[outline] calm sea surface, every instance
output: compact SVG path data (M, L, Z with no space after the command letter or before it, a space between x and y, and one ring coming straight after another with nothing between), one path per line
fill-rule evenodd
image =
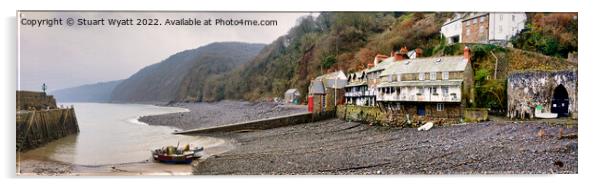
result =
M158 148L163 146L190 143L196 146L205 146L217 144L221 140L207 137L176 135L171 134L176 128L160 126L153 126L137 121L141 116L183 112L188 112L188 110L183 108L167 107L160 107L151 105L129 104L72 103L61 103L64 105L74 105L80 130L79 134L66 137L52 142L42 147L21 154L36 157L41 157L53 160L81 165L90 165L88 166L141 162L148 160L152 160L150 153L151 149Z

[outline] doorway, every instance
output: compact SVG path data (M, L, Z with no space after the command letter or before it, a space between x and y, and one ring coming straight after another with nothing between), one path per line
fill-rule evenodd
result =
M566 89L563 85L560 85L555 88L553 93L552 100L551 112L553 113L557 113L559 117L565 117L569 116L569 109L568 111L569 103L569 98L568 93Z
M417 106L417 115L422 116L424 116L426 112L425 109L425 105L421 104L420 104L418 105Z

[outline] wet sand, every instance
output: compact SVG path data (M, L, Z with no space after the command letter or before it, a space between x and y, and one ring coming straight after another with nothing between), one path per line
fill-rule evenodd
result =
M191 175L191 165L173 165L154 162L150 153L151 149L179 142L202 146L206 149L203 153L207 156L223 153L233 148L231 143L227 140L207 137L172 135L174 128L168 127L149 126L136 120L141 115L150 115L163 114L171 112L184 112L189 110L179 108L159 108L155 106L140 105L99 104L89 103L79 103L77 113L81 131L78 135L68 136L51 142L41 147L25 152L17 152L16 167L17 175Z
M41 156L17 153L17 175L22 176L121 176L144 175L192 175L192 169L190 165L186 164L165 164L154 161L151 157L144 161L138 162L117 164L95 165L80 165L52 160ZM234 148L232 143L226 141L211 147L207 147L204 152L203 159L226 152Z
M578 133L577 125L553 125L535 121L525 122L487 122L454 126L436 127L428 131L419 131L413 128L394 128L371 126L364 124L333 119L319 122L252 132L219 134L215 133L210 135L236 141L236 148L226 153L209 158L203 162L194 165L194 174L209 175L219 174L252 175L274 174L278 175L289 174L422 174L530 174L577 173L577 137L559 138L563 135Z

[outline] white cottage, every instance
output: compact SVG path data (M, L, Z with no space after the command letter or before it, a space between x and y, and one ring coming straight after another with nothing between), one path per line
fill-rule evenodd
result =
M385 69L380 75L376 100L382 106L390 110L397 110L409 114L421 116L428 116L445 118L458 117L461 115L462 107L472 101L472 85L473 78L472 69L470 63L470 52L466 47L464 56L436 57L409 59L394 62Z
M447 39L449 44L456 43L505 43L513 36L519 33L524 29L527 19L526 13L522 12L514 13L493 12L489 13L467 13L457 14L451 19L445 22L441 28L441 34Z

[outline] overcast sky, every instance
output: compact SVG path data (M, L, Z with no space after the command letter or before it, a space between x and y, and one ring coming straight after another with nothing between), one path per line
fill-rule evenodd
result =
M309 15L309 13L270 13L194 12L38 12L22 12L18 19L19 35L20 75L18 89L23 90L41 90L42 83L47 83L49 91L87 84L122 79L126 78L145 66L156 63L177 52L209 44L213 42L234 41L269 44L280 36L286 34L290 28L294 26L299 17ZM192 18L203 19L231 18L238 19L265 20L277 20L277 26L131 26L124 27L104 26L66 26L66 18L83 18L87 19L132 18L135 25L137 18L157 18L161 24L166 19ZM30 20L34 19L63 18L64 26L49 26L34 27L20 24L23 18Z

